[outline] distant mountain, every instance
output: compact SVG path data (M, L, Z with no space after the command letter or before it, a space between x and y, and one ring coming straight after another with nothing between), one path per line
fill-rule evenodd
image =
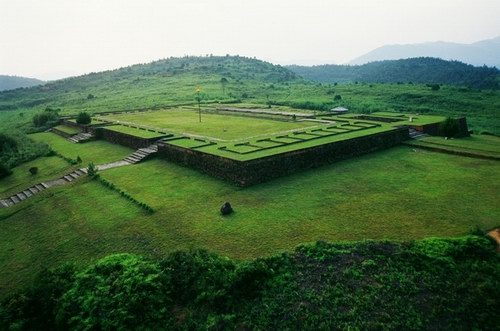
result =
M44 83L44 81L32 78L21 77L15 76L0 75L0 91L16 89L17 88L26 87L30 87L42 84Z
M464 44L445 42L431 42L415 44L393 45L387 45L376 49L349 62L349 64L359 65L375 61L404 59L408 58L423 57L435 57L447 60L455 60L478 66L495 66L500 69L500 35L499 37L470 44Z
M456 61L447 61L435 58L411 58L413 59L379 61L361 65L324 65L308 67L304 66L288 66L288 69L305 78L311 80L330 83L339 82L395 83L401 82L408 83L408 82L430 84L444 84L476 88L491 89L500 89L500 72L497 68L477 67Z

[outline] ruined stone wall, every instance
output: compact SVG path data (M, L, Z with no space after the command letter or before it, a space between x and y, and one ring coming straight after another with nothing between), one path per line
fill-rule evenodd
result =
M295 173L304 170L378 150L394 146L408 138L408 128L398 128L394 130L351 139L270 156L248 161L239 161L167 144L160 144L159 149L159 155L167 160L199 170L215 177L223 179L240 186L249 186L275 178Z

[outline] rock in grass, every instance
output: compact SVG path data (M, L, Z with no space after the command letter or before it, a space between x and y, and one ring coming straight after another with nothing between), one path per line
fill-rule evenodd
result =
M232 213L233 211L233 209L230 203L229 202L225 202L220 209L222 215L228 215Z

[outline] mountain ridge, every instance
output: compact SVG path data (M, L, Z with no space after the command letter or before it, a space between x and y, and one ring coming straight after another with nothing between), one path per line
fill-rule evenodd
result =
M424 57L407 59L395 60L376 61L361 65L324 65L308 67L306 66L288 66L288 68L297 74L307 79L324 83L336 83L354 82L377 83L409 83L436 84L443 84L467 87L481 89L500 89L500 71L495 68L476 67L457 61L448 61L436 58Z
M382 46L375 49L348 62L348 64L355 65L365 64L370 62L386 60L395 60L419 57L434 57L446 60L454 60L477 66L492 66L500 68L500 36L497 37L468 44L440 41L411 44L391 44Z

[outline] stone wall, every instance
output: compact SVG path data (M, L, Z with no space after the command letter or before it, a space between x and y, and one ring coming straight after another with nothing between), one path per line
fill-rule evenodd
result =
M199 170L215 177L223 179L240 186L249 186L269 180L326 164L394 146L408 138L408 129L405 127L394 130L332 143L303 149L270 156L248 161L239 161L167 144L159 144L159 155L170 161Z
M104 127L102 128L93 128L92 130L95 135L97 139L101 139L106 140L112 143L118 144L135 149L142 148L149 146L157 141L162 138L167 136L156 137L152 138L143 138L131 135L124 133L108 130Z
M434 123L430 124L418 126L416 125L411 125L409 126L419 131L430 135L437 136L443 136L443 134L441 130L441 123ZM456 119L459 128L459 132L457 136L458 137L466 137L470 135L469 132L467 122L465 117L461 117Z

